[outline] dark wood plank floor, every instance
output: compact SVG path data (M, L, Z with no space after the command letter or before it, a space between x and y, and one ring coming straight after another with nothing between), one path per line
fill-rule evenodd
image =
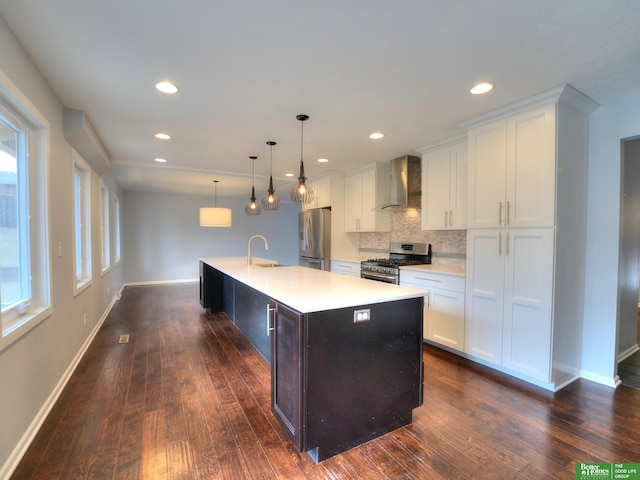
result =
M270 367L223 314L205 315L199 305L197 284L126 288L13 475L13 480L126 479L324 479L574 479L575 462L640 462L640 391L624 387L615 390L581 379L555 395L502 376L433 347L424 346L425 374L424 405L414 411L413 424L318 464L292 446L270 410ZM130 334L130 343L117 344L120 334Z

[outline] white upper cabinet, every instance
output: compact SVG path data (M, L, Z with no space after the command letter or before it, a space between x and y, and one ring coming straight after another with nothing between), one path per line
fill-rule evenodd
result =
M466 229L467 191L467 141L422 152L422 230Z
M468 228L522 227L536 227L555 226L556 118L556 104L550 104L532 110L470 129L468 133L469 150L468 173Z
M314 197L311 203L302 206L302 210L308 210L314 208L332 207L332 175L327 175L322 177L307 182L307 183L314 193Z
M384 211L376 210L376 207L388 203L389 199L389 166L385 164L375 164L367 168L346 175L345 182L345 232L366 232L389 231L389 213Z

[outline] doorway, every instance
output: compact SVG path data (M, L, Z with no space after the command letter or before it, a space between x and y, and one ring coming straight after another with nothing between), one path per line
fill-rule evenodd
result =
M640 352L638 346L640 342L640 312L639 308L640 276L640 138L633 138L622 142L622 161L621 170L623 183L622 188L622 236L619 271L619 319L617 337L618 374L624 385L640 388Z

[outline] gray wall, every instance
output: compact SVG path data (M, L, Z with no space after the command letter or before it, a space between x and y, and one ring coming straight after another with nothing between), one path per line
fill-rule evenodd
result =
M100 276L100 178L95 172L91 172L92 256L93 284L74 298L72 155L71 147L63 136L63 106L41 76L2 19L0 17L0 71L50 123L49 165L50 259L53 314L33 329L0 352L0 475L4 479L16 460L51 404L66 375L71 373L71 367L122 284L123 274L122 262L114 266L106 273ZM102 177L109 184L111 191L119 195L124 210L122 193L109 175ZM62 247L62 256L57 255L58 241ZM87 324L82 321L86 312Z
M126 283L176 281L198 278L198 261L199 257L224 256L246 256L249 237L255 234L263 234L270 242L270 251L265 251L263 242L257 238L252 244L253 255L269 258L284 264L296 265L298 261L297 254L297 217L300 207L289 203L283 203L277 212L263 212L258 216L247 216L243 210L249 198L217 198L218 207L232 208L232 228L208 228L199 226L199 207L212 206L212 198L207 196L184 195L169 193L124 192L124 201L126 208L123 213L123 257Z
M622 183L621 162L621 140L638 136L640 132L640 93L620 97L611 103L602 106L591 115L589 121L589 151L587 233L587 252L584 313L582 375L604 384L614 385L616 381L617 363L617 333L619 318L619 273L621 222L621 187Z

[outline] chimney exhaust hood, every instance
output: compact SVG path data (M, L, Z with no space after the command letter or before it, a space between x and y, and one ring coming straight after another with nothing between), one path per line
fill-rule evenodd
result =
M422 184L421 157L406 155L390 161L390 199L389 204L378 206L375 210L389 210L396 209L417 208L421 208Z

